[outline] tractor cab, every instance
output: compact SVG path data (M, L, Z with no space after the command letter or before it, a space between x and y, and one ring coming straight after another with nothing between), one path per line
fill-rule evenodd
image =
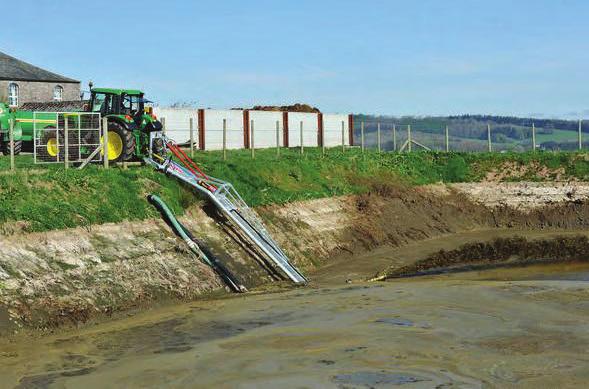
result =
M144 106L143 92L136 90L128 90L104 88L96 88L91 91L90 103L87 111L100 113L104 116L113 115L128 115L133 117L139 113L143 114Z

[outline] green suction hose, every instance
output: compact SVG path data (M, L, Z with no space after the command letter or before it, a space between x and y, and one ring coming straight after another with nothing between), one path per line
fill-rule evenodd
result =
M151 194L146 197L150 203L156 207L164 219L177 235L183 239L189 247L200 259L204 263L214 269L216 273L220 276L229 287L236 292L246 292L247 290L244 286L235 281L234 278L227 268L226 268L214 258L210 254L208 255L200 248L205 246L200 242L187 230L185 226L180 223L164 201L157 195Z

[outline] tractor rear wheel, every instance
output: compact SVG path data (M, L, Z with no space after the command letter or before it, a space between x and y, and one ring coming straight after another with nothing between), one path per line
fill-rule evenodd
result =
M110 122L108 126L108 157L109 161L116 162L128 161L134 156L136 143L133 133L122 125L116 122Z

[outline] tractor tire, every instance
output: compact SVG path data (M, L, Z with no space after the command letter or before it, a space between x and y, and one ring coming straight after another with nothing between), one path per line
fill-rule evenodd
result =
M23 144L22 140L17 140L19 141L14 141L14 155L18 155L21 153ZM10 146L8 142L7 144L7 155L11 154L10 153Z
M10 155L10 145L9 141L4 141L0 140L0 154L2 154L6 156ZM17 140L15 141L14 142L14 155L18 155L21 153L22 149L22 140Z
M108 123L108 155L109 161L116 163L130 160L134 157L136 144L135 138L132 132L119 123L113 121Z
M46 127L43 135L39 144L36 145L36 150L37 160L40 162L55 162L62 161L64 157L64 142L63 135L60 133L57 140L56 134L55 127L51 126ZM73 159L71 155L69 159Z
M57 135L59 139L56 139L56 131L50 131L56 129L52 126L48 126L41 140L40 144L37 145L37 159L42 162L61 162L65 160L65 141L63 132L60 131ZM69 153L68 156L68 160L72 162L77 162L80 158L77 135L77 133L73 131L68 134Z

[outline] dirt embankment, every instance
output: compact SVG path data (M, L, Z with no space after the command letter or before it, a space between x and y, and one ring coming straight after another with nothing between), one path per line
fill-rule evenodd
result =
M520 236L495 239L489 242L479 242L466 244L454 250L442 250L422 260L410 265L387 271L380 279L394 278L437 273L489 268L501 266L517 266L547 262L553 263L560 262L582 262L589 261L589 238L585 236L562 236L546 239L529 240Z
M0 236L0 331L16 326L26 325L41 328L50 328L63 323L75 323L167 299L186 300L225 289L220 279L207 267L201 264L170 231L164 223L158 220L34 234ZM584 198L569 199L566 193L559 203L555 200L542 207L521 209L510 203L495 203L490 207L481 204L483 198L471 187L449 186L432 186L417 188L388 184L374 184L369 194L309 201L257 209L273 235L295 263L308 273L336 260L352 262L360 255L382 246L397 247L412 242L455 232L493 228L552 229L577 229L589 226L589 202ZM213 217L213 212L206 208L193 210L182 220L195 235L204 240L216 256L250 289L278 279L261 258L242 244L232 231ZM589 187L577 184L577 194ZM524 196L527 202L535 201L533 196Z

